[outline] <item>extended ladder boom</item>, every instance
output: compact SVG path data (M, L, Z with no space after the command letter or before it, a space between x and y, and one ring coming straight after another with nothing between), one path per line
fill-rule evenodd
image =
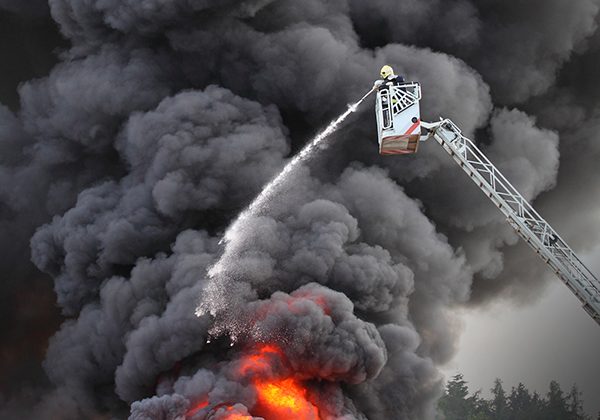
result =
M451 120L447 119L436 123L422 123L422 127L426 129L467 174L502 212L515 230L540 256L579 299L587 313L600 325L600 282L582 262L568 245L522 196L471 140L462 135L460 130Z

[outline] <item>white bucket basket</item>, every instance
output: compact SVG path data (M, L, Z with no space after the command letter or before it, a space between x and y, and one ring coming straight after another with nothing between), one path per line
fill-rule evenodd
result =
M417 152L421 134L421 126L419 102L421 98L420 83L413 82L394 86L382 86L377 93L376 112L378 131L379 150L381 155L402 154L408 154Z

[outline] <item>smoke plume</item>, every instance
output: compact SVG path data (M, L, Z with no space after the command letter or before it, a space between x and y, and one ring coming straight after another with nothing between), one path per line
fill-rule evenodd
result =
M543 264L522 264L522 246L499 212L435 144L423 144L417 156L388 158L378 156L372 102L365 102L315 158L298 166L259 212L231 224L306 142L367 91L384 63L423 86L422 118L451 117L489 156L522 193L554 224L565 212L566 203L578 202L578 215L557 223L557 230L581 252L597 252L599 195L591 182L585 192L576 185L598 175L600 110L595 78L600 55L599 0L518 2L453 0L360 1L356 0L101 1L59 0L24 2L0 0L0 21L36 22L46 41L31 41L53 55L46 72L0 83L10 95L0 106L0 215L2 348L0 355L0 418L261 419L433 419L443 380L438 368L455 354L462 325L456 309L507 299L527 305L545 287ZM214 296L216 283L225 311L196 315L196 307ZM8 62L20 45L15 41L1 50ZM221 260L217 281L208 273Z

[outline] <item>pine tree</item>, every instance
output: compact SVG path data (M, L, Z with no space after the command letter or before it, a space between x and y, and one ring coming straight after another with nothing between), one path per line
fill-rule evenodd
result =
M468 418L469 414L469 405L467 401L468 391L467 383L462 374L457 374L447 383L445 392L438 404L439 408L444 414L446 420L464 420Z
M488 420L492 418L492 413L490 407L490 403L484 399L480 397L481 391L479 390L467 399L468 404L469 416L467 420Z
M516 389L513 387L510 394L508 398L508 403L510 415L510 420L531 420L531 414L529 413L532 402L532 398L530 393L525 387L523 383L519 383Z
M546 420L544 416L546 411L547 402L542 398L540 396L537 392L534 392L531 398L531 401L527 410L526 411L526 419L531 420Z
M495 420L509 420L509 413L507 401L505 392L502 385L502 381L498 378L494 382L494 386L491 390L493 395L493 399L491 404L492 412L493 416L491 417Z
M548 420L564 420L569 418L569 412L564 394L559 385L557 381L551 381L549 388L549 391L547 395L548 400L545 412L545 418Z
M582 394L579 390L576 384L574 384L569 393L567 397L567 403L569 414L569 420L586 420L589 418L585 414L583 410L583 403Z
M550 382L547 398L543 398L536 392L530 393L528 389L520 382L516 388L512 388L508 397L499 378L494 381L494 386L491 390L493 397L489 400L482 398L480 390L469 396L468 385L463 376L459 373L447 383L444 395L439 401L440 417L446 420L591 420L591 417L584 413L582 395L576 385L572 387L569 393L565 395L556 381ZM596 419L600 420L600 412Z

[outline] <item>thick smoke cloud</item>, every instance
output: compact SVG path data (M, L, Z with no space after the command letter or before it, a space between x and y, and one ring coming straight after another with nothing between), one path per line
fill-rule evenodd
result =
M380 0L367 3L356 0L350 2L360 35L370 43L378 45L392 41L442 49L466 60L484 76L486 81L493 89L496 99L502 103L522 102L533 96L546 92L553 84L560 68L597 28L598 1L586 0L573 4L560 0L536 0L525 3L507 3L500 0L488 0L477 2L458 0L443 2L439 0L395 2ZM410 22L409 26L398 22Z
M51 280L39 272L30 261L29 241L36 228L48 220L43 208L43 189L37 189L34 180L44 173L31 165L28 153L33 144L33 140L24 129L17 113L17 100L16 84L32 78L44 76L56 61L51 52L44 48L55 48L58 35L50 19L43 19L43 13L18 13L17 2L3 2L0 6L0 55L4 58L0 71L0 204L0 252L3 256L0 260L0 328L3 332L0 338L0 393L7 395L20 389L23 381L36 381L41 384L46 384L41 366L48 337L56 330L61 320L55 306L55 298L52 293Z
M579 215L556 227L579 249L592 249L600 233L588 229L597 218L599 202L572 185L597 172L597 148L591 147L599 122L595 91L582 88L594 80L582 70L598 60L597 0L571 3L561 0L508 4L498 1L303 1L103 1L49 0L50 14L68 43L46 76L18 86L19 106L0 106L0 217L3 288L14 290L16 282L44 284L43 272L52 278L56 297L43 290L43 303L56 300L66 319L52 338L47 349L32 337L31 342L45 357L44 368L51 386L6 396L0 415L6 418L92 418L96 416L139 419L226 418L233 413L250 416L260 403L250 377L241 373L245 358L267 343L281 348L280 363L255 374L267 378L292 377L306 386L310 401L332 419L433 419L442 379L436 367L453 356L462 325L453 310L506 297L526 304L544 287L542 265L523 264L516 237L501 215L438 148L425 144L417 156L399 160L376 156L372 112L360 111L311 165L296 170L267 208L236 226L227 245L218 243L234 219L307 138L368 89L382 64L390 63L409 79L423 83L423 118L451 117L475 140L528 199L537 201L553 223L569 201L580 202ZM0 9L26 20L49 13L47 4L0 1ZM216 316L194 314L198 304L212 299L216 287L225 310ZM208 278L208 269L218 260L227 261L217 279ZM23 320L21 308L11 312L8 302L2 306L7 319Z
M134 114L124 127L114 146L130 170L118 183L111 179L80 193L75 207L36 234L32 241L33 260L39 268L52 274L56 279L58 302L68 314L81 310L81 305L97 296L99 283L121 266L133 266L139 256L151 256L173 240L178 231L193 223L199 215L185 214L192 212L206 212L216 208L229 208L254 193L280 165L288 149L279 118L273 108L264 110L258 105L234 96L228 91L210 86L204 93L186 92L165 100L153 111L143 114ZM52 265L63 254L66 262L59 267Z

